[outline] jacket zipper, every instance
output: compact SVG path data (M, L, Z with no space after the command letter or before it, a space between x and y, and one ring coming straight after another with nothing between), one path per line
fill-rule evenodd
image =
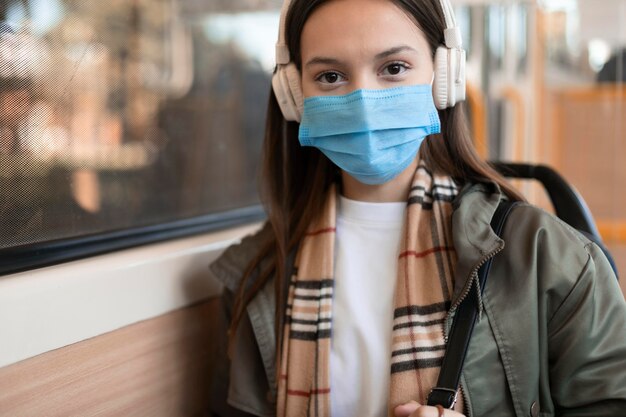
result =
M473 417L472 411L470 407L469 406L469 402L468 397L461 381L460 384L459 390L461 391L461 396L462 394L464 408L463 413L467 412L466 417Z
M504 246L501 245L481 259L480 263L474 267L470 274L470 278L466 284L461 294L461 295L451 307L446 316L445 322L444 333L444 340L447 345L449 335L450 321L453 315L458 307L467 296L472 288L472 284L476 281L478 284L478 271L482 265L484 265L489 259L493 257L502 250Z
M468 295L475 280L478 284L478 271L482 265L484 265L489 259L493 257L503 249L503 244L481 259L480 263L471 271L470 278L462 291L461 295L450 309L446 317L444 331L444 340L446 344L448 343L449 333L449 324L452 317L458 307ZM462 396L465 410L467 413L466 417L471 417L473 416L471 408L469 406L469 399L461 381L459 383L459 390Z

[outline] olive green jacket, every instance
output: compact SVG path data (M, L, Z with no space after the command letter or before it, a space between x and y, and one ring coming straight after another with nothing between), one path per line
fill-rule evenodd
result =
M518 205L510 214L501 239L491 230L490 221L502 195L495 184L474 184L464 188L455 200L452 221L454 245L458 256L453 300L447 323L448 331L456 308L464 296L478 297L477 292L469 289L479 267L486 259L496 254L482 299L482 318L476 324L466 359L461 381L468 416L626 416L626 304L611 267L599 248L570 227L550 214L526 204ZM239 327L232 362L227 359L224 342L220 344L211 402L211 413L218 416L275 415L276 379L275 370L274 287L271 281L247 306L247 316ZM257 234L228 249L210 268L212 275L225 285L223 324L229 322L232 297L246 265L255 254L267 227Z

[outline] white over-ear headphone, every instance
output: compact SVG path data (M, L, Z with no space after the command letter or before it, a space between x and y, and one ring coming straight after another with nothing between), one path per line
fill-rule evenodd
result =
M433 86L433 97L437 108L442 110L449 107L453 107L458 102L465 100L466 94L466 75L465 71L466 61L466 52L462 47L462 39L460 29L457 25L452 6L448 0L441 0L441 4L445 18L446 26L444 32L445 46L438 47L436 51L434 64L435 70L435 74Z
M289 50L286 41L286 29L285 20L292 0L284 0L281 11L278 40L276 46L276 70L272 80L272 87L284 117L288 121L295 121L300 122L303 109L303 95L301 85L301 75L296 66L291 60Z
M433 95L435 104L438 109L448 108L465 99L466 91L465 65L466 53L462 48L462 39L460 30L457 26L453 10L449 0L440 0L445 18L446 26L444 33L445 45L437 48L434 65L435 71L433 86ZM288 121L300 122L303 109L303 97L300 73L290 58L289 50L286 41L286 27L285 23L291 0L284 0L281 11L278 41L276 45L276 70L272 80L272 88L284 117Z

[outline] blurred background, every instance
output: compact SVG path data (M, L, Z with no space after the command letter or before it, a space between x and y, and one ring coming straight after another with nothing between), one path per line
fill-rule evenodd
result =
M169 222L258 204L257 170L272 69L280 3L274 0L111 0L106 2L78 0L0 0L0 250L33 244ZM478 151L488 159L548 164L562 174L585 198L619 269L626 272L626 137L626 0L565 0L507 1L453 0L468 52L469 112ZM531 201L551 210L542 188L527 182L517 183Z

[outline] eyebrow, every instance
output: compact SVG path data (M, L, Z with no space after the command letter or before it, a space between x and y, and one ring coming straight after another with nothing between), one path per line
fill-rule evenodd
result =
M339 65L340 61L334 58L324 57L315 57L308 61L305 65L305 67L309 67L317 64L334 65Z
M401 52L407 51L412 52L417 52L415 49L407 45L402 45L400 46L394 47L380 53L375 56L376 59L381 59L398 53Z
M375 59L378 60L385 58L398 53L407 51L412 52L417 52L415 49L407 45L403 45L394 47L387 50L379 53L375 55ZM334 65L338 65L342 62L335 58L325 57L314 57L308 61L305 65L305 67L309 67L317 64Z

